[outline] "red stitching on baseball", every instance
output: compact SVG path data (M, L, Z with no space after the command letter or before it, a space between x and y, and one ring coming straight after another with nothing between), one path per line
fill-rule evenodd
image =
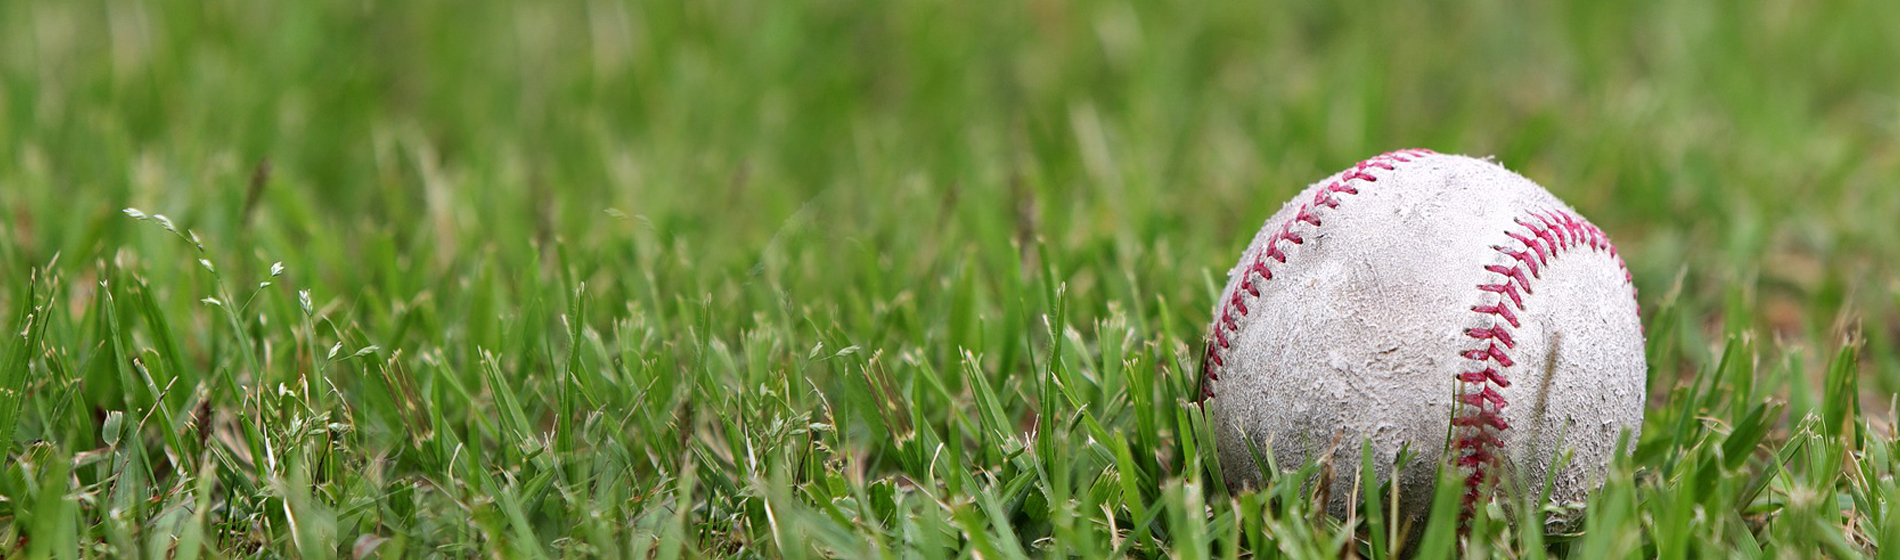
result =
M1508 368L1514 366L1515 362L1495 343L1490 343L1487 348L1463 351L1461 355L1468 359L1483 361L1484 360L1490 360L1496 362L1499 366Z
M1321 221L1317 217L1317 216L1309 212L1310 206L1301 206L1296 217L1296 221L1306 222L1316 227L1322 225Z
M1480 392L1476 393L1463 395L1459 398L1461 402L1471 406L1481 406L1487 402L1500 407L1504 407L1507 403L1503 396L1495 391L1491 386L1485 386Z
M1527 236L1513 232L1507 232L1506 235L1524 244L1537 255L1537 260L1539 264L1547 264L1549 256L1545 250L1542 243L1541 238L1531 235ZM1519 218L1518 223L1527 227L1531 226Z
M1526 278L1521 268L1517 267L1507 267L1500 265L1487 265L1485 270L1500 274L1517 281L1525 294L1535 294L1530 286L1528 278ZM1518 302L1519 309L1522 309L1522 303Z
M1523 309L1523 304L1517 288L1517 284L1508 283L1479 285L1478 288L1482 291L1498 293L1508 296L1511 300L1519 309Z
M1511 386L1509 380L1502 376L1496 369L1491 368L1487 368L1481 371L1473 371L1460 374L1459 379L1464 382L1469 383L1490 383L1501 388L1507 388Z
M1467 336L1476 339L1494 339L1504 344L1505 348L1510 349L1515 349L1514 339L1510 336L1510 330L1500 327L1492 328L1473 328L1466 331Z
M1509 429L1509 424L1498 415L1500 411L1492 410L1480 412L1453 418L1451 425L1461 427L1488 427L1501 431ZM1471 436L1465 436L1458 439L1463 439Z
M1288 258L1280 246L1282 241L1298 245L1305 243L1303 235L1292 230L1293 223L1305 223L1316 228L1322 225L1321 210L1336 209L1340 204L1338 194L1357 195L1360 191L1352 181L1377 182L1377 178L1368 169L1395 170L1398 163L1409 163L1415 158L1432 155L1433 151L1416 149L1390 152L1362 161L1342 174L1339 179L1317 190L1309 203L1302 205L1290 220L1264 242L1265 248L1254 256L1253 263L1243 274L1250 275L1223 305L1206 346L1201 374L1202 388L1201 401L1215 397L1211 381L1220 379L1216 368L1225 367L1224 353L1230 346L1229 334L1238 335L1238 319L1249 314L1244 299L1261 297L1258 285L1251 276L1258 276L1260 281L1271 281L1274 277L1267 264L1267 259L1284 264Z
M1544 240L1546 244L1550 247L1550 252L1554 254L1565 248L1559 241L1556 234L1554 234L1546 221L1541 227L1533 226L1533 233L1539 238Z
M1456 375L1463 388L1457 400L1460 410L1451 421L1455 434L1451 446L1456 466L1470 469L1463 498L1463 520L1468 520L1493 473L1503 446L1501 433L1511 428L1501 415L1509 403L1498 389L1511 387L1506 371L1515 365L1505 350L1516 348L1512 330L1522 326L1511 308L1526 309L1520 294L1532 295L1531 279L1541 278L1540 267L1569 249L1584 247L1608 254L1622 270L1634 297L1633 277L1602 229L1565 210L1543 212L1533 211L1515 220L1526 232L1506 231L1504 235L1525 247L1521 250L1501 245L1492 248L1519 265L1485 265L1484 270L1497 276L1497 282L1476 285L1480 293L1497 294L1496 302L1472 306L1472 311L1492 319L1492 327L1468 328L1464 333L1478 343L1458 356L1492 366Z
M1480 305L1472 307L1473 311L1485 314L1490 314L1497 315L1503 318L1514 328L1521 326L1514 312L1508 307L1501 302L1493 305Z
M1498 251L1512 257L1530 269L1530 273L1533 278L1539 277L1540 273L1539 262L1531 257L1530 251L1526 250L1511 250L1508 248L1500 246L1494 246L1493 248Z

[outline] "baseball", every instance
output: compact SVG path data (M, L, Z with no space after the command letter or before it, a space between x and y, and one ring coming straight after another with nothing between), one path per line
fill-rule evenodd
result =
M1380 482L1396 481L1403 515L1416 519L1428 512L1438 464L1461 470L1466 511L1510 487L1534 495L1550 483L1553 503L1579 502L1601 483L1622 431L1630 431L1632 446L1643 418L1646 384L1644 341L1632 279L1607 235L1534 182L1487 160L1412 150L1382 154L1308 187L1267 220L1232 270L1213 312L1201 377L1203 404L1214 427L1224 478L1234 490L1261 484L1268 454L1282 470L1329 459L1334 474L1326 508L1343 517L1358 487L1362 442L1370 441Z

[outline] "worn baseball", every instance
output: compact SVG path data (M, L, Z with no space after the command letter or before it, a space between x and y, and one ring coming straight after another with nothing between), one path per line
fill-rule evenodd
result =
M1231 272L1213 312L1202 374L1203 402L1215 430L1223 476L1234 489L1261 484L1268 455L1281 470L1327 460L1333 473L1327 508L1343 516L1355 494L1363 442L1370 442L1381 483L1396 478L1402 512L1415 519L1428 512L1438 465L1461 470L1466 510L1510 487L1536 495L1550 482L1552 502L1578 503L1601 482L1624 431L1633 442L1642 422L1646 388L1644 341L1632 279L1608 236L1539 185L1489 160L1412 150L1382 154L1308 187L1268 219Z

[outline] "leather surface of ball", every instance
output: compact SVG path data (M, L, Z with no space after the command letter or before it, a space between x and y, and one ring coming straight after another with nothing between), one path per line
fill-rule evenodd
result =
M1310 186L1268 219L1231 272L1215 308L1201 375L1203 405L1214 427L1225 481L1234 489L1260 485L1267 453L1283 470L1330 458L1333 476L1327 508L1343 516L1357 483L1362 441L1370 440L1382 483L1398 473L1401 508L1414 518L1429 510L1436 467L1442 462L1462 475L1467 509L1510 488L1540 490L1554 461L1569 456L1556 473L1551 501L1574 504L1600 485L1623 431L1633 447L1644 413L1647 370L1638 307L1630 275L1607 236L1542 187L1494 163L1469 157L1410 150L1381 155ZM1410 460L1394 466L1404 449Z

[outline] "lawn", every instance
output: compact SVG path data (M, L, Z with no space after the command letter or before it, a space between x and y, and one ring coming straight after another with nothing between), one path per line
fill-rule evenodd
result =
M0 486L0 558L305 557L1374 557L1861 557L1900 540L1894 399L1900 384L1900 43L1891 6L1877 2L1255 2L479 1L14 0L0 3ZM1311 464L1252 494L1225 489L1194 395L1202 343L1224 275L1264 219L1304 185L1377 153L1411 147L1494 157L1561 196L1616 240L1639 288L1650 363L1646 425L1576 528L1543 530L1530 508L1484 507L1462 537L1445 507L1412 543L1378 506L1339 520L1319 513Z

